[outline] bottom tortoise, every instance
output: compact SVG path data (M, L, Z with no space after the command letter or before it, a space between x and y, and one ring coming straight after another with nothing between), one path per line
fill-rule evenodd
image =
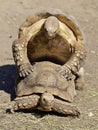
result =
M24 78L18 78L17 83L15 88L17 97L12 101L11 112L14 112L18 110L29 109L38 109L44 111L55 111L62 114L69 115L78 116L80 115L80 111L79 110L76 106L71 103L72 102L74 97L76 94L74 80L75 79L73 75L72 76L70 80L68 80L59 74L56 70L57 69L59 65L46 61L42 61L44 62L39 62L35 63L34 68L34 73L32 73L26 77Z

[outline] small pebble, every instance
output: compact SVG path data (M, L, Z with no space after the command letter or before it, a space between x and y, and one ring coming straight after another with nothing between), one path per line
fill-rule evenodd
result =
M91 117L95 115L91 112L89 113L88 114L89 117Z

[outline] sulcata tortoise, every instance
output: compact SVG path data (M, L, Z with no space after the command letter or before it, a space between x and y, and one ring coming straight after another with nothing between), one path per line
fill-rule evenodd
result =
M76 86L77 89L81 89L83 85L84 81L83 77L84 77L83 63L84 63L86 55L86 51L84 45L83 36L80 30L74 21L66 15L66 14L59 10L50 10L46 11L42 11L39 13L34 14L33 16L28 18L21 26L19 30L19 34L18 39L13 42L12 51L13 49L13 55L17 68L20 77L25 77L34 71L33 64L34 62L45 61L50 61L57 64L62 65L58 67L56 71L61 75L65 76L67 79L70 78L70 74L72 73L76 76L75 80Z
M24 109L29 109L33 110L34 109L38 109L44 111L55 111L62 114L69 115L78 116L80 115L80 111L79 110L75 105L71 104L75 95L76 95L74 80L74 77L76 77L72 75L70 80L68 80L62 76L56 71L55 70L59 65L46 61L42 61L44 62L38 62L34 64L34 68L33 69L34 73L29 74L27 77L23 78L18 78L15 90L16 90L16 97L13 102L12 100L11 112Z

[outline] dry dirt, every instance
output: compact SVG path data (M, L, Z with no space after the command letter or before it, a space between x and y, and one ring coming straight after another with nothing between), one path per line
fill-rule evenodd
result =
M47 0L0 0L0 130L98 130L98 0L63 0L51 0L53 1ZM85 43L88 54L86 61L85 68L85 87L83 91L78 92L78 95L75 101L80 108L82 112L81 116L79 118L75 118L67 117L53 113L47 113L35 111L33 112L21 112L13 114L10 114L6 113L6 109L8 109L10 104L10 102L14 97L14 88L13 90L16 72L12 55L12 51L11 49L12 43L15 38L17 38L18 30L19 26L20 26L27 16L32 15L34 11L39 9L39 8L43 9L52 8L57 8L61 9L71 15L74 16L84 33L85 39Z

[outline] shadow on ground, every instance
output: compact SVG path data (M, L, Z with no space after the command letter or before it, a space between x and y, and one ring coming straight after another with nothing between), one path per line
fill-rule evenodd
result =
M14 88L16 75L16 69L15 65L3 65L5 66L0 66L0 90L6 91L5 92L10 94L10 96L11 100L13 100L15 96Z

